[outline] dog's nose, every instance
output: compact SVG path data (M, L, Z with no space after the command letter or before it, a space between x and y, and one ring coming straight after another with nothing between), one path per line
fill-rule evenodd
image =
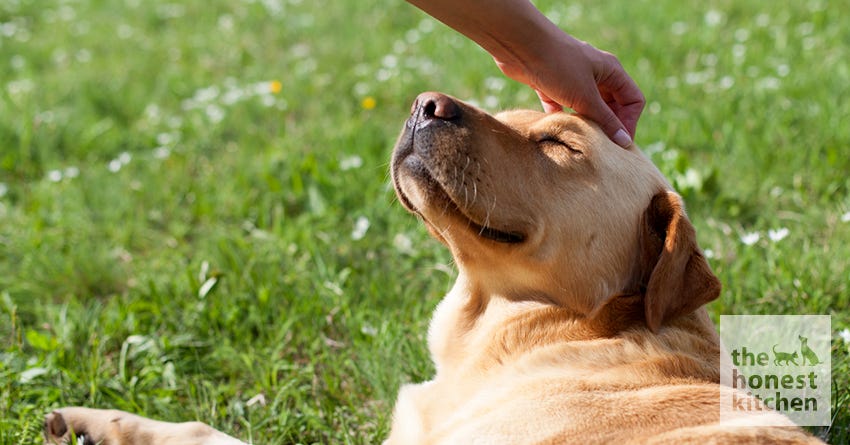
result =
M427 92L419 95L414 103L411 111L412 115L416 116L420 119L429 119L452 120L460 117L461 111L459 105L450 97L440 93L432 92Z

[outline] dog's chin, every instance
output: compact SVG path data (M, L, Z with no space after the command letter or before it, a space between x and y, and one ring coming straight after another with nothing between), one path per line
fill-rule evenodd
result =
M460 220L461 224L452 224L453 227L458 226L462 227L481 239L501 244L511 245L522 244L528 237L521 231L498 227L490 223L479 222L477 218L470 216L470 212L459 205L439 182L421 165L421 161L409 158L406 163L408 168L402 167L394 177L394 187L401 203L410 211L420 216L436 229L442 225L436 220L448 218Z

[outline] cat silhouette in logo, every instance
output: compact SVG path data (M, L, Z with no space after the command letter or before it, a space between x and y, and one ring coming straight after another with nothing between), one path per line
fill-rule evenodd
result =
M788 366L792 363L797 366L800 366L797 362L798 355L796 351L789 353L790 352L777 351L776 348L777 344L772 347L775 358L774 361L774 365L779 366Z
M802 357L802 363L804 366L808 360L810 365L816 365L822 363L819 358L816 354L807 344L808 338L798 335L798 337L801 343L800 350Z

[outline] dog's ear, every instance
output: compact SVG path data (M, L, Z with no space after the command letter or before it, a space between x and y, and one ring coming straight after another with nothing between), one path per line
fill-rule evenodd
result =
M644 215L642 226L641 242L642 268L640 280L646 287L644 301L646 322L651 331L656 332L664 321L689 313L719 296L721 285L697 246L695 230L685 214L681 198L672 191L663 191L654 196Z

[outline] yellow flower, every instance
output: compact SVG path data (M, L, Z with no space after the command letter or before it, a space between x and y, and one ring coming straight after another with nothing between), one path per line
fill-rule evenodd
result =
M279 80L275 80L270 82L269 83L269 89L271 93L275 94L279 93L282 89L282 84Z
M363 98L361 102L361 105L363 109L368 110L374 109L376 106L376 101L372 96L368 96L364 98Z

